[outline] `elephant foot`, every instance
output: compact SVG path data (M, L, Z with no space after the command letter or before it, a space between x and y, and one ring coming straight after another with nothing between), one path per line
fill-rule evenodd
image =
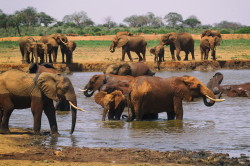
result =
M185 58L184 61L188 61L189 60Z

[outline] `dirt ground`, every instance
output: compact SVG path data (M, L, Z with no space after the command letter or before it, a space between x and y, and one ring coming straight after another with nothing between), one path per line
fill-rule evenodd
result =
M36 165L40 166L49 165L75 165L108 166L112 165L117 166L127 166L134 165L138 166L161 165L171 166L180 165L250 165L250 161L244 155L239 158L230 158L228 154L216 154L206 151L195 152L183 150L170 152L170 151L163 152L144 149L124 149L102 148L88 148L84 147L80 148L72 147L62 147L59 149L55 149L51 147L47 147L37 142L41 142L48 134L42 134L42 136L33 135L31 129L15 129L11 128L12 134L0 135L0 166L25 165ZM55 67L59 70L63 71L67 70L76 71L103 71L109 64L116 63L120 63L120 58L121 50L118 49L114 54L111 54L107 48L86 48L82 47L75 50L74 55L74 64L67 66L64 64L56 64ZM179 62L171 62L170 56L166 57L167 61L161 64L163 70L215 70L221 68L250 68L250 60L245 59L241 60L231 60L236 51L232 50L227 51L218 49L219 61L199 61L199 54L197 49L195 54L197 61ZM5 50L0 50L0 71L5 71L14 68L20 68L26 70L28 70L29 65L21 64L20 52L18 48L8 48ZM69 37L70 40L111 40L115 36L85 36ZM223 35L223 39L250 39L250 35ZM149 55L147 57L147 64L154 70L156 67L153 61L153 56ZM160 35L143 35L148 40L156 40L160 38ZM8 40L17 41L20 37L13 37L11 38L0 38L0 41L6 41ZM249 54L250 50L241 50L241 54ZM200 35L193 35L194 39L199 39ZM166 53L170 55L168 48ZM61 61L59 54L58 61ZM127 56L125 61L128 61Z

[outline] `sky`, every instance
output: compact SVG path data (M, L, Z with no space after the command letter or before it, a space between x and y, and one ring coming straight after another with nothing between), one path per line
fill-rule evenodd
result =
M4 13L9 14L14 14L14 12L24 9L28 7L33 7L37 9L37 12L44 12L49 15L55 18L59 21L62 21L62 19L65 15L69 15L75 12L85 11L88 17L92 19L96 24L102 24L105 22L105 18L110 17L117 23L124 23L123 20L125 18L134 15L144 15L150 12L154 13L156 17L157 16L163 17L170 12L174 12L178 13L182 15L183 19L186 19L190 16L194 15L200 20L203 25L207 25L208 24L213 25L222 21L227 21L241 23L239 24L250 26L250 0L210 0L206 1L198 0L0 0L0 8Z

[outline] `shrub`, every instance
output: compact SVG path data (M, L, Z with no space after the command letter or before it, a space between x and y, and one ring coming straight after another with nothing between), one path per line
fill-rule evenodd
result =
M243 28L238 29L240 30L235 31L236 34L250 34L250 27L245 27Z

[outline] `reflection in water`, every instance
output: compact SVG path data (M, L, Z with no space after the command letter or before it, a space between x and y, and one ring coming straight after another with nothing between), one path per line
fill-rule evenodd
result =
M215 152L229 153L233 156L238 156L241 154L245 154L249 156L250 152L250 128L249 124L250 118L249 114L250 102L249 98L230 98L226 97L226 101L218 103L211 107L205 107L201 99L189 103L183 102L184 116L184 121L178 121L175 120L167 121L166 113L159 114L159 120L155 121L130 122L120 121L101 121L102 108L94 102L93 97L87 98L77 89L83 88L92 75L100 73L80 72L69 76L75 88L78 101L78 106L89 112L78 112L76 128L73 135L69 135L71 124L71 115L69 112L57 113L57 119L60 137L48 137L45 141L46 145L56 147L60 146L97 147L143 148L145 148L163 151L170 150L178 150L182 149L193 150L209 150ZM10 125L16 127L31 128L33 124L33 118L30 110L15 110L10 120ZM223 84L233 84L249 82L249 70L221 70L224 76ZM191 72L159 72L155 75L162 77L179 76L188 75L196 77L206 84L211 77L216 73L214 72L204 72L195 71ZM43 115L42 122L42 130L50 130L47 118Z

